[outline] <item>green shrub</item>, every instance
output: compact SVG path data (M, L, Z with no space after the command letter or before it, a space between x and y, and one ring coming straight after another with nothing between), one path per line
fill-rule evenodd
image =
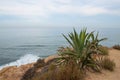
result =
M118 44L119 45L114 45L113 48L119 50L120 50L120 45Z
M114 61L109 59L110 58L105 58L107 57L103 58L102 57L101 63L100 63L102 68L110 71L114 71L115 65Z

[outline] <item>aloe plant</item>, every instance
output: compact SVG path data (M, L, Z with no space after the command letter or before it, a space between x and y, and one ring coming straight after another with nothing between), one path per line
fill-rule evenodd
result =
M97 54L99 52L98 45L99 47L99 42L104 40L107 38L99 39L98 38L98 34L96 35L94 35L94 32L87 33L87 29L86 28L82 29L80 33L77 33L75 29L74 28L73 32L69 33L68 36L68 37L63 34L64 37L70 45L72 47L67 49L67 50L60 52L60 60L62 60L62 63L70 61L68 60L70 59L75 60L73 61L79 65L81 69L88 67L94 68L94 69L98 70L98 65L96 61L92 56L93 54Z

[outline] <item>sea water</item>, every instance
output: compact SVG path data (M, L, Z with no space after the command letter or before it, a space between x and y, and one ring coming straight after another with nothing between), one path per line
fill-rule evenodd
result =
M65 27L67 28L61 27L27 27L22 28L14 27L3 27L5 28L0 28L0 69L7 66L15 66L13 65L19 66L23 64L25 64L29 63L34 62L39 58L44 58L50 55L55 54L56 54L59 47L68 45L68 44L64 38L63 39L62 33L68 35L66 34L74 30L73 29L72 27ZM114 45L115 44L119 44L120 42L120 29L118 28L88 28L88 32L92 31L96 31L99 32L99 37L107 37L108 39L108 40L101 43L102 45L110 47ZM79 31L83 28L80 27L77 27L76 30Z

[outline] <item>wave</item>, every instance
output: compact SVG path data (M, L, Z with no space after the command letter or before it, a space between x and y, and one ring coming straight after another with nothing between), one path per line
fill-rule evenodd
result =
M22 65L34 62L36 62L40 57L37 56L32 54L27 54L21 57L17 60L13 62L11 62L7 64L0 66L0 70L4 68L4 67L13 66L17 66L17 67Z

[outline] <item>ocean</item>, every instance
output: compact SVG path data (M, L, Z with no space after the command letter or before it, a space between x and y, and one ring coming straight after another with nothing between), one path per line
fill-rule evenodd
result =
M1 28L0 29L0 69L7 66L14 66L14 65L18 66L29 63L34 62L38 59L40 58L44 58L50 55L55 54L56 54L59 47L63 46L67 46L68 44L62 35L62 34L66 34L74 30L73 29L72 27L65 27L67 28L61 27L23 27L13 27L5 28L7 27L3 27ZM111 47L116 44L120 44L120 29L118 28L92 28L88 27L87 31L94 31L99 32L99 37L105 37L109 39L101 43L102 45L106 46ZM77 27L76 30L79 31L83 28L81 27Z

